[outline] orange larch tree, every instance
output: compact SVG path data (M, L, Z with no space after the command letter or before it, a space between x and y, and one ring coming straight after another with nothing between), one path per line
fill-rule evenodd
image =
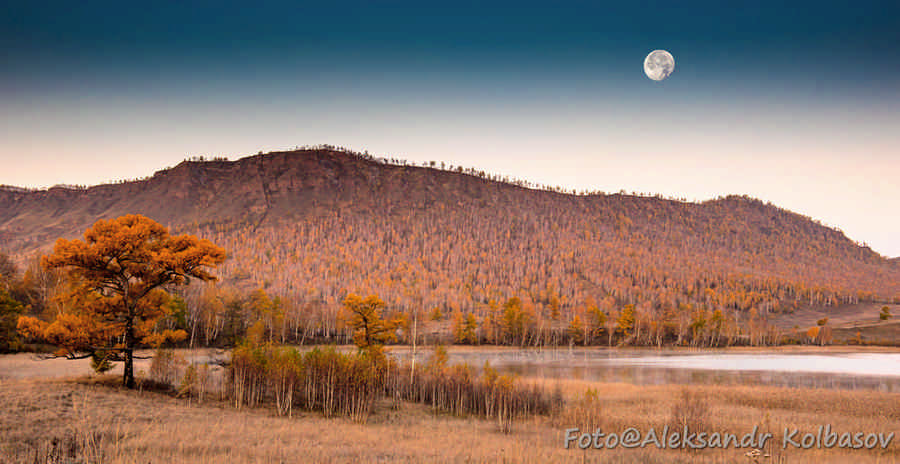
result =
M65 270L71 290L62 296L65 301L64 310L50 322L30 317L19 318L18 330L27 337L43 340L59 347L55 355L81 359L100 351L107 352L116 360L124 361L123 385L134 388L133 353L138 344L159 345L168 340L178 340L187 337L182 330L157 330L157 322L167 314L167 286L188 284L191 278L209 282L216 279L207 269L222 263L226 257L226 251L207 240L188 235L171 236L166 228L149 218L138 215L128 215L112 220L99 220L84 233L84 241L59 239L52 254L41 259L44 268Z
M396 341L396 331L400 323L398 318L383 319L382 314L386 304L376 295L369 295L364 299L357 295L350 293L344 300L344 316L345 322L353 331L353 340L360 349L366 349L383 345L388 342Z

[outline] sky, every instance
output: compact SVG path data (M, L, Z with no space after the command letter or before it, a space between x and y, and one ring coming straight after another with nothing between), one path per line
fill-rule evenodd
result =
M142 177L194 155L238 157L302 145L329 144L418 162L436 160L566 188L653 193L699 201L729 194L746 194L819 220L888 257L900 255L900 5L893 1L768 1L489 2L349 1L339 2L180 2L4 2L0 7L0 184L40 187ZM675 72L665 81L652 81L643 74L643 58L654 49L666 49L675 56Z

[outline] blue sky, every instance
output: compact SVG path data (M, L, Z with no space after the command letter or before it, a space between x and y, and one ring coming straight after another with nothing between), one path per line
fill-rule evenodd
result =
M900 110L900 5L896 1L576 2L263 2L262 6L224 2L185 2L142 5L90 2L9 2L0 7L0 184L42 186L144 176L193 154L237 156L298 145L328 143L420 161L434 159L574 188L652 192L700 200L730 193L749 194L821 220L886 255L900 255L900 220L895 213L900 191ZM640 69L645 55L657 47L669 50L676 58L675 74L661 83L648 80Z

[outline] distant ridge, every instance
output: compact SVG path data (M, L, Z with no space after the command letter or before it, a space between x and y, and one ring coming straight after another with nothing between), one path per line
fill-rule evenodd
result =
M221 270L226 283L252 288L263 286L275 293L325 305L335 305L347 291L376 292L398 305L433 305L477 311L490 301L517 294L540 306L560 305L567 310L591 301L631 302L660 308L685 304L767 312L791 310L801 305L827 305L900 296L900 271L897 258L889 260L847 238L840 232L797 214L747 197L731 196L701 203L689 203L654 197L613 194L582 195L526 188L526 182L508 183L474 170L446 170L381 161L365 155L329 148L259 154L235 160L186 161L143 180L81 188L56 187L42 191L0 186L0 247L23 257L49 248L57 237L77 237L96 220L134 213L146 215L177 231L203 235L226 247L232 257Z

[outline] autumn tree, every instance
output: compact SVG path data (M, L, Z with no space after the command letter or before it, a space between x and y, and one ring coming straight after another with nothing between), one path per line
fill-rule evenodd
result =
M53 303L54 296L63 286L63 278L62 273L58 270L46 270L41 264L40 256L35 255L28 263L22 279L22 287L27 297L27 306L31 306L29 312L33 314L46 319L52 317L58 310Z
M482 320L482 335L486 343L491 344L495 344L499 342L500 335L499 318L499 308L496 301L490 299L485 315Z
M413 324L417 324L417 316L415 313L411 318L409 314L401 312L394 313L391 318L396 325L395 330L395 334L398 330L403 335L403 339L397 339L402 343L410 343L412 339L412 335L411 333ZM411 322L412 318L416 322Z
M548 299L548 305L550 312L551 319L556 320L560 319L560 300L558 296L557 296L554 291Z
M217 337L224 324L226 309L226 304L219 289L213 284L209 284L204 289L200 298L198 318L202 324L205 344L209 346ZM195 322L191 327L197 327Z
M24 306L12 294L17 284L18 270L10 258L5 253L0 253L0 353L16 351L20 348L20 340L16 330L17 320L24 311Z
M625 339L631 337L635 322L634 305L628 303L622 310L617 321L617 325L616 330L623 335Z
M21 303L11 297L9 293L4 289L0 288L0 353L11 352L16 351L21 348L21 341L16 330L17 320L24 311L24 308Z
M271 299L263 288L259 288L251 294L249 302L249 307L258 321L262 321L268 334L268 340L271 342L275 334L280 335L282 343L284 340L284 328L285 314L281 298L277 297Z
M464 339L467 343L474 344L478 343L478 339L476 331L478 326L477 319L474 314L468 313L465 318Z
M159 330L179 330L187 332L190 329L188 321L189 316L187 302L179 294L172 294L164 304L164 312L167 316L160 320L156 328ZM193 346L193 333L191 337L191 346Z
M704 340L702 340L707 331L709 320L708 320L706 311L699 309L691 313L691 322L689 327L691 331L691 342L692 346L698 346Z
M533 315L524 306L520 298L516 297L511 297L504 303L502 312L500 322L504 335L508 339L510 343L524 345L526 337L530 328L533 323Z
M453 323L452 327L454 343L459 344L475 344L477 341L476 329L477 331L477 320L473 314L469 313L464 315L458 310L453 313Z
M618 321L621 314L614 309L611 309L608 317L606 320L605 326L607 338L607 342L609 346L613 346L612 345L613 336L616 331L618 327Z
M396 341L396 332L399 322L394 319L383 319L383 311L387 305L376 295L370 295L365 298L350 293L343 302L345 323L353 330L353 338L356 345L361 349L366 349L383 345L388 342Z
M585 339L586 345L592 342L593 337L598 336L602 333L607 322L607 316L593 301L589 301L586 310L585 310L588 321L585 325L585 331L586 335Z
M12 260L6 253L0 252L0 290L9 291L14 281L18 271Z
M112 354L116 360L124 361L123 384L130 389L135 387L133 363L135 348L140 344L159 345L168 340L184 339L186 332L179 330L159 330L156 323L167 314L167 286L187 284L191 279L210 281L216 279L207 269L221 264L226 259L226 251L207 240L188 235L172 236L165 227L146 217L138 215L129 215L111 220L100 220L85 232L83 241L58 239L52 254L42 259L43 268L65 270L70 289L63 297L67 303L62 312L49 322L30 317L20 317L18 324L19 331L28 337L43 340L60 347L55 355L71 358L85 358L100 350Z
M458 310L453 312L452 319L452 326L453 340L455 344L460 344L465 343L465 322L463 314Z
M584 325L578 315L574 315L568 326L567 331L570 340L572 344L581 344L585 342L584 331Z
M718 346L720 336L724 328L725 323L725 319L724 315L720 309L716 309L712 314L710 321L710 327L711 333L713 338L711 344L713 346Z
M808 329L806 333L808 341L811 343L817 342L819 334L820 330L820 326L813 326Z
M833 340L833 328L829 325L825 325L820 328L818 335L818 343L821 345L831 344Z
M236 345L241 337L244 336L246 328L245 303L243 299L237 293L231 293L226 296L225 301L225 309L223 327L222 331L227 344L232 346Z

